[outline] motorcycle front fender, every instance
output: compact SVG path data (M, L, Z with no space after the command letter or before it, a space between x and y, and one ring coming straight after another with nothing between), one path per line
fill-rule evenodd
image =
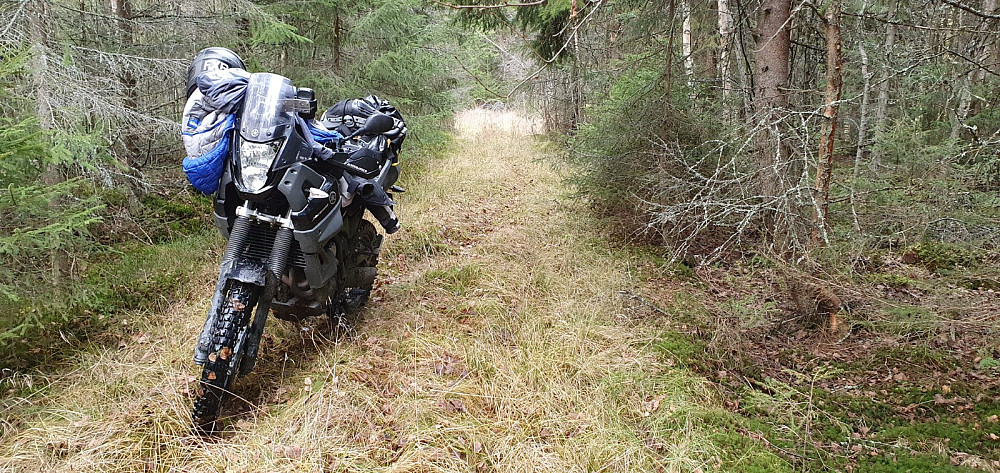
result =
M237 258L222 262L219 277L213 298L207 314L205 323L194 352L194 362L203 365L212 349L212 328L215 324L222 303L223 293L229 280L233 280L265 287L267 286L269 271L263 263L242 258Z

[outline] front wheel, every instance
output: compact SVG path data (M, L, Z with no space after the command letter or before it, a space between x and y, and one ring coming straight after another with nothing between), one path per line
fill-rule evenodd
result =
M259 299L262 288L253 284L230 280L224 295L217 319L213 328L213 349L204 365L192 414L194 424L198 430L204 433L211 433L215 431L215 425L221 410L227 398L236 376L238 362L243 353L237 353L237 342L242 331L248 330L248 322Z

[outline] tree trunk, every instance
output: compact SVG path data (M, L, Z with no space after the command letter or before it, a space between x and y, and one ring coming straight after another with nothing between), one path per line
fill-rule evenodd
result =
M132 22L133 17L130 0L111 0L112 13L117 19L117 24L119 29L120 49L126 51L133 45L134 41ZM138 102L137 81L133 72L125 65L119 72L118 77L122 87L125 108L133 111L138 111ZM128 167L132 167L137 163L141 148L138 143L141 138L125 128L121 135L124 152L124 164Z
M1000 64L1000 48L998 48L996 40L992 40L985 45L984 50L984 59L983 64L995 72ZM987 15L995 15L998 7L998 0L984 0L984 10ZM998 20L991 18L989 19L984 19L984 31L997 31ZM981 69L979 71L984 80L987 75L985 70Z
M732 32L732 17L729 11L728 0L718 0L718 25L720 38L719 51L719 61L718 70L721 82L722 94L721 93L723 113L727 120L732 119L732 112L729 104L730 96L733 86L730 76L730 48Z
M827 51L825 103L817 163L816 192L817 210L817 234L814 234L814 242L828 244L827 218L829 209L829 188L832 176L832 167L839 106L842 90L842 70L843 64L840 25L840 0L830 0L826 12L826 47Z
M30 19L29 36L31 61L30 65L31 83L35 96L35 114L39 122L40 128L45 131L52 130L54 125L54 111L50 104L52 92L49 87L49 51L47 46L49 27L47 4L43 2L31 2L27 12ZM50 282L55 289L60 289L62 278L68 266L65 252L58 248L52 247L49 254L50 272ZM62 182L62 174L57 166L51 162L47 162L41 177L42 184L46 186L53 186ZM53 199L47 205L54 211L58 211L60 204L59 199Z
M667 33L668 34L666 56L664 75L665 91L665 103L667 108L670 109L671 97L673 53L675 16L675 0L669 0L668 9L668 16L670 23Z
M758 158L762 170L761 193L765 198L774 197L782 193L786 176L781 170L788 166L789 149L783 138L780 123L789 103L786 88L789 76L790 32L788 26L790 11L790 0L763 0L758 21L759 40L756 58L757 70L755 97L755 110L762 133L758 140L759 149Z
M573 108L573 116L572 129L576 129L584 120L584 88L580 55L580 42L579 38L580 30L576 29L573 33L573 45L572 84L571 89ZM571 0L570 23L575 25L578 15L577 4L577 0Z
M684 58L684 65L686 77L686 82L689 89L689 93L694 97L694 73L693 38L690 0L682 0L681 4L682 8L683 21L682 26L682 51Z
M965 121L968 115L972 102L972 84L974 75L971 71L962 75L959 81L959 102L955 110L955 115L952 124L952 128L950 138L952 141L956 141L960 138L961 132L965 125Z
M886 32L879 87L875 117L875 142L881 144L884 139L886 131L886 122L889 98L893 52L896 36L896 25L892 23L887 23ZM883 157L877 146L875 151L872 155L872 168L877 169ZM888 19L893 20L898 8L898 3L893 2Z
M972 101L971 90L973 75L973 71L969 69L963 73L955 73L960 77L954 81L958 86L957 96L958 102L951 117L952 125L950 139L954 141L958 139ZM959 27L948 38L948 43L941 49L959 51L966 57L975 57L975 38L971 38L969 34L963 31L968 25L967 18L971 15L966 15L964 11L956 9L952 9L953 14L957 16L953 25ZM969 64L959 63L958 68L969 68Z
M341 26L340 9L339 6L335 8L333 26L333 66L335 75L341 73Z
M957 141L961 136L961 131L966 128L965 121L968 117L974 101L972 88L984 82L986 78L986 72L983 68L979 67L963 75L960 82L959 103L955 113L955 117L950 138ZM990 61L993 55L993 47L982 44L978 36L968 41L965 51L968 57L973 58L983 66L990 67ZM997 0L983 0L983 12L990 14L997 8ZM992 23L991 19L979 18L980 25L977 29L981 32L988 32ZM964 67L973 67L968 64Z
M867 141L868 121L868 111L870 99L870 80L868 64L868 56L861 41L858 45L861 62L861 69L863 80L862 100L859 113L858 137L855 160L853 168L850 200L855 232L860 233L861 231L860 221L856 211L855 202L855 190L860 172L860 166L866 149L868 145Z

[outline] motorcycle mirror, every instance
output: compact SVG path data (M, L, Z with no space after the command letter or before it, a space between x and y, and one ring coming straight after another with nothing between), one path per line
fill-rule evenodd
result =
M362 128L351 134L348 138L353 138L360 135L376 135L388 132L395 127L395 120L386 114L376 113L368 118Z
M302 117L308 120L311 120L315 118L317 110L317 103L313 89L309 88L298 88L296 91L296 99L305 101L306 103L305 110L300 110L299 112Z

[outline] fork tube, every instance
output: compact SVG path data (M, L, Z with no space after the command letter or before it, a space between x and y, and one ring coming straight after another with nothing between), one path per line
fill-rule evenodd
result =
M277 231L270 256L268 260L268 267L277 280L280 280L285 271L289 257L292 243L293 233L290 228L280 227Z
M233 260L236 256L245 246L249 232L250 224L248 217L241 216L236 218L223 256L223 262L229 261Z

